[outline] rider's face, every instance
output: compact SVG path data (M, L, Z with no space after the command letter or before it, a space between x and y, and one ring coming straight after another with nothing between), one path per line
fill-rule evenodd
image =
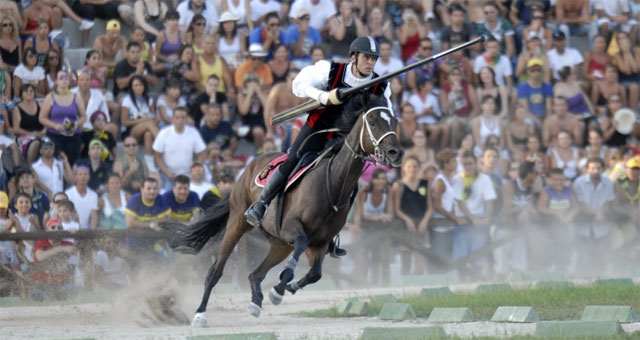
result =
M357 57L357 70L361 77L365 77L369 76L372 72L378 58L375 56L362 53L358 53L357 56L352 56L352 63Z

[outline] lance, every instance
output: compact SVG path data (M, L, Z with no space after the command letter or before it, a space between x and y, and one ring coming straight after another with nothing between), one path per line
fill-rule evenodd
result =
M480 37L426 58L404 67L395 71L373 79L365 83L355 87L340 89L338 91L338 97L341 101L349 96L382 82L421 66L432 62L438 59L450 54L486 40L485 35ZM271 118L271 125L277 125L296 118L323 106L323 105L315 100L310 100L275 115Z

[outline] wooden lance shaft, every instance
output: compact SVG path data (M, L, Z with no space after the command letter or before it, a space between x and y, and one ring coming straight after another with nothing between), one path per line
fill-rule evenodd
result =
M338 95L339 99L343 100L351 95L401 74L405 73L413 69L432 62L447 55L466 48L486 40L486 36L480 36L480 37L436 54L421 60L390 73L384 75L373 79L363 84L356 87L347 88L338 90ZM323 105L313 99L306 102L274 115L271 119L271 125L277 125L296 118L323 106Z

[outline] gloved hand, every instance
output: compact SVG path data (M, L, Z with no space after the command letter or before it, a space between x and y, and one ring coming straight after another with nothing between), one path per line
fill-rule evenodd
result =
M338 99L338 89L334 89L329 92L322 92L319 96L319 102L325 106L330 105L338 105L343 103Z

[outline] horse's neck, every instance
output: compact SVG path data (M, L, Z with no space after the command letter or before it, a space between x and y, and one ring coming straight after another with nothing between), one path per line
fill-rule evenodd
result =
M339 190L343 195L343 190L347 190L352 191L361 175L364 165L364 161L360 158L354 157L354 155L344 144L335 157L331 165L331 178L337 178L330 181L332 188L337 188L331 191L335 195ZM360 150L359 144L355 141L359 140L350 134L347 138L346 143L351 143L352 150ZM353 128L358 132L360 129Z

